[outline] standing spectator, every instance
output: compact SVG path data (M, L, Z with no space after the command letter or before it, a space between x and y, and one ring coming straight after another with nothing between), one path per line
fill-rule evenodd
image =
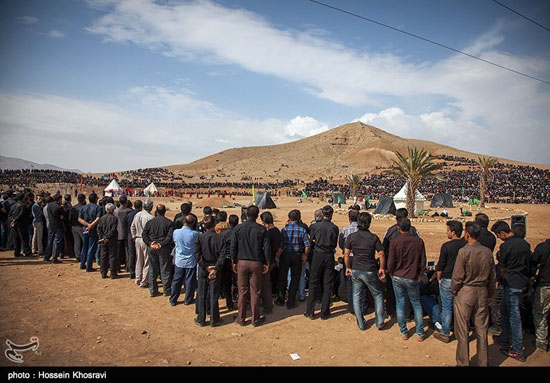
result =
M76 254L73 254L74 250L74 242L71 225L70 218L70 214L72 206L72 199L70 194L66 194L64 197L63 205L63 212L64 220L63 218L64 234L64 247L62 259L66 256L69 258L74 256L76 259Z
M360 330L366 330L366 322L363 314L365 311L363 307L365 285L374 297L376 327L380 330L384 329L386 314L384 308L384 302L383 291L379 280L385 280L385 258L382 244L378 236L369 231L372 217L368 212L358 213L357 227L358 231L348 235L345 241L345 255L344 259L346 266L346 275L352 279L352 289L353 303L357 324ZM352 265L350 254L354 252L354 261ZM379 257L380 264L378 267L375 254Z
M269 315L273 310L273 300L270 277L273 269L277 266L277 260L280 256L281 250L281 244L282 238L281 233L277 227L275 227L273 217L270 212L266 211L261 214L260 216L262 223L267 230L267 234L270 241L271 255L269 265L268 272L263 274L261 299L264 313Z
M409 297L414 313L414 318L416 327L417 341L421 343L424 339L424 333L423 312L420 301L420 282L426 268L426 259L425 246L423 240L411 233L411 221L407 218L402 218L398 223L399 236L391 241L388 262L388 271L392 279L396 302L396 312L402 340L408 340L408 333L405 316L405 296Z
M443 244L440 251L440 256L436 267L442 310L441 316L442 324L441 333L435 333L433 337L445 343L449 343L450 339L450 334L453 318L453 295L451 291L451 283L454 266L458 252L461 248L465 246L467 241L463 238L461 238L463 229L462 222L452 220L446 222L446 234L449 241Z
M124 226L127 231L126 237L127 237L128 263L128 270L130 274L130 279L136 279L136 247L135 240L131 233L131 225L136 214L142 210L142 205L143 205L141 200L136 200L133 205L134 209L132 209L132 203L129 199L127 202L127 207L132 210L127 214L125 218L125 222Z
M0 237L0 251L4 251L7 243L7 238L9 229L8 220L9 207L7 201L10 195L6 192L7 193L3 193L3 199L0 203L0 224L1 228Z
M203 213L204 215L203 220L201 220L198 224L198 232L200 233L204 233L206 230L204 226L204 219L208 216L212 216L213 211L211 207L207 206L206 205L203 209Z
M33 223L33 231L32 250L33 254L44 255L43 239L44 227L45 223L43 211L44 201L43 197L39 196L37 200L32 207Z
M333 214L333 209L329 204L322 208L323 220L312 226L311 231L311 240L315 245L311 267L309 293L306 312L304 314L308 319L314 319L315 292L320 286L321 275L324 281L320 316L323 321L330 317L330 303L332 292L335 262L334 258L335 250L338 244L338 238L339 230L337 226L331 222Z
M94 259L96 255L98 244L98 236L96 226L100 218L103 214L101 208L97 205L98 197L93 191L88 197L89 203L80 209L78 221L83 225L83 241L80 259L80 269L84 269L88 272L94 272L93 265Z
M125 219L127 214L133 210L127 206L127 197L123 194L119 199L120 204L119 208L115 209L114 215L118 220L118 225L117 229L118 235L118 258L120 266L125 265L126 271L129 271L128 261L127 242L127 232L126 221Z
M81 251L82 251L83 233L83 226L78 219L80 211L86 204L85 194L78 194L77 199L78 203L70 208L70 224L74 242L74 253L76 258L80 261Z
M239 223L239 217L233 214L228 217L228 225L224 225L223 223L216 224L216 231L219 235L220 246L220 250L225 259L222 269L221 282L221 289L225 297L227 310L230 311L234 310L233 291L233 286L235 285L234 280L236 277L232 270L231 253L230 255L232 233L234 229Z
M155 217L146 223L142 233L142 237L143 241L149 248L148 252L150 265L149 276L149 286L150 296L154 297L158 295L157 278L160 276L163 287L164 296L170 297L171 293L171 270L172 266L171 257L171 252L173 241L173 223L165 217L166 207L160 203L156 209Z
M196 266L197 262L194 254L196 241L198 237L199 233L191 228L196 225L196 220L191 214L184 217L182 228L174 230L173 235L173 240L175 245L174 266L174 276L172 281L170 302L171 306L175 306L180 295L182 284L185 284L185 294L184 305L189 305L193 303L197 284Z
M298 224L300 215L298 210L293 210L288 213L289 221L281 231L281 252L278 256L279 266L279 274L278 297L275 303L280 306L284 305L287 282L287 276L289 268L291 276L290 283L290 287L288 293L287 308L292 309L296 307L296 296L300 277L301 279L302 266L307 260L310 249L310 238L305 228Z
M194 253L197 264L197 277L198 281L197 296L197 301L198 315L193 322L202 327L205 325L207 306L208 305L210 309L210 326L215 327L224 322L220 318L218 301L220 288L218 272L221 272L225 258L221 256L219 243L215 229L215 218L212 216L206 216L203 221L203 226L206 231L198 235L195 242Z
M60 194L56 194L53 198L52 202L48 204L47 211L49 219L48 236L48 242L44 258L44 261L48 262L53 255L52 263L62 263L57 259L63 250L63 237L64 233L63 218L64 218L63 213L62 202L63 198Z
M523 290L527 288L530 275L529 270L531 259L531 253L529 243L519 236L514 235L507 223L503 221L498 221L490 228L498 238L503 241L497 255L500 267L500 277L499 284L502 284L504 288L504 294L500 305L502 333L498 336L493 336L493 340L497 343L504 347L499 350L507 356L522 362L526 361L523 349L523 333L520 309L520 300Z
M148 249L142 238L142 232L147 222L154 218L151 213L153 206L153 201L147 197L143 204L144 210L137 213L132 222L130 227L131 231L131 235L135 242L136 246L136 265L135 270L136 276L135 283L142 288L149 288L149 271L150 267Z
M354 209L349 209L348 215L349 225L345 226L341 231L339 237L339 247L341 248L343 255L345 252L345 241L349 235L358 231L357 220L359 215L359 211ZM355 315L353 300L353 296L352 277L345 274L345 281L346 295L348 306L348 310L351 314ZM349 252L349 266L350 270L353 270L353 252ZM363 289L360 290L363 292Z
M118 274L119 264L117 250L117 241L118 235L117 231L118 223L118 219L113 214L116 206L109 202L105 207L106 214L101 217L97 225L98 241L101 253L100 258L100 266L101 276L103 279L107 278L107 273L110 269L110 278L114 279L118 278Z
M538 245L533 253L532 262L532 270L534 270L535 286L535 299L533 307L533 313L535 326L536 342L536 348L541 351L548 352L549 348L549 342L548 338L549 332L548 327L549 323L550 307L550 239L547 239L546 241Z
M22 192L17 194L15 204L11 206L8 217L8 221L15 234L14 257L20 257L23 250L24 256L31 256L32 252L29 241L28 224L28 212L26 204L26 194Z
M235 228L232 233L231 246L230 252L233 265L233 270L237 275L237 280L239 293L238 300L238 312L235 322L244 327L247 314L247 307L250 299L250 303L252 314L252 323L254 327L261 326L265 321L265 317L260 316L260 305L262 281L262 273L268 273L271 254L270 243L267 231L264 226L256 223L259 213L259 207L252 205L248 207L246 212L247 220Z
M455 298L454 302L455 318L455 334L458 342L456 354L457 366L469 366L469 327L471 319L474 325L477 342L477 363L479 367L488 365L488 345L489 303L495 288L496 277L494 261L492 252L477 241L481 233L480 226L473 222L466 223L465 237L467 244L459 250L453 271L451 290Z

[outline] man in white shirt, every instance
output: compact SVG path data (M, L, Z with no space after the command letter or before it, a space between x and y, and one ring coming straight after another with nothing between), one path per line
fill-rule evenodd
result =
M144 209L135 215L131 225L131 233L134 240L136 248L135 283L142 288L149 288L149 262L148 258L147 247L142 239L142 233L146 223L154 217L150 213L154 205L153 200L147 198L144 202L143 207Z

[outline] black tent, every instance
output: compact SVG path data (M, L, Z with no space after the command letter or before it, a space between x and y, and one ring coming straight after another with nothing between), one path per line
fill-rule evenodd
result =
M453 203L451 195L448 193L436 193L432 198L430 207L434 208L439 208L444 207L449 208L453 208Z
M255 195L255 201L251 201L250 205L256 205L258 208L263 209L271 209L276 208L276 206L269 193L267 192L256 192Z
M394 205L393 197L387 197L383 196L379 198L379 201L375 210L372 214L395 214L396 210L395 203Z
M346 198L344 194L339 192L333 192L331 197L334 205L339 203L346 204Z

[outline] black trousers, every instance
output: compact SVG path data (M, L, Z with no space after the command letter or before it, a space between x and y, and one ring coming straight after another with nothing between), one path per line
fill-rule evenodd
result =
M198 322L204 323L206 319L207 309L209 308L211 323L218 322L220 319L218 298L220 293L220 279L217 275L215 279L208 279L209 273L203 268L197 265L198 286L196 303L198 311Z
M32 249L31 251L29 240L28 225L24 224L18 224L13 227L15 233L14 244L14 256L20 256L22 250L25 256L32 256Z
M157 278L160 276L163 288L164 295L168 295L171 293L172 271L172 258L170 253L160 252L150 249L148 249L150 267L149 270L149 280L150 278L149 288L151 293L157 293L158 291Z
M121 241L119 238L118 243L118 249L119 265L126 265L127 263L126 251L127 241L126 239L122 239Z
M128 259L127 263L126 264L126 271L129 272L131 277L135 277L136 255L136 250L135 243L131 235L129 235L126 241L127 241Z
M328 317L330 314L330 305L335 264L334 255L332 254L315 253L312 260L309 287L309 295L308 297L306 314L310 315L314 314L316 292L321 287L320 282L323 277L323 292L321 302L321 311L320 313L322 317Z
M232 263L230 259L226 259L223 265L220 284L225 298L227 307L230 311L234 306L232 290L233 283L234 273L232 269Z
M100 271L102 275L106 275L109 270L111 271L111 275L118 275L118 270L119 264L118 260L117 243L117 239L111 239L105 243L100 245Z
M278 300L284 302L285 294L287 290L287 281L288 271L290 267L291 279L288 291L288 296L287 305L292 306L296 305L296 296L298 288L302 266L301 253L295 252L286 252L286 251L281 254L279 265L279 271Z

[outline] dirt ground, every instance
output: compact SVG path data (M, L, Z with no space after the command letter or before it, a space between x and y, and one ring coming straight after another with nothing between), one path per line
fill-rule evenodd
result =
M290 366L455 366L456 339L445 345L434 338L432 330L426 330L427 338L422 344L415 341L414 322L408 323L410 340L401 341L395 321L384 331L375 330L372 307L367 315L368 329L363 332L358 329L354 317L347 313L345 302L335 302L332 308L332 317L326 321L306 319L303 315L305 303L292 310L277 305L264 326L255 328L250 325L242 327L232 323L233 312L228 312L224 301L220 300L220 310L224 324L219 327L197 327L193 322L195 306L170 306L166 297L149 298L148 290L138 288L127 274L116 280L101 280L99 273L85 273L73 259L64 259L62 264L46 264L37 258L14 258L12 252L0 253L0 286L4 293L0 305L0 341L4 344L7 339L17 344L26 344L33 335L41 341L37 352L29 351L23 353L25 366ZM492 221L498 218L509 218L511 214L527 213L527 239L533 248L547 237L545 222L550 211L550 205L491 205L486 211ZM509 359L498 353L498 347L489 339L489 365L494 366L550 366L550 354L535 350L533 335L525 335L526 364ZM441 244L446 241L444 220L413 221L425 241L429 259L437 260ZM285 223L288 211L294 208L301 209L304 222L309 223L313 218L313 211L326 203L317 200L298 203L296 198L274 198L278 208L272 210L279 228ZM165 203L169 209L168 217L173 217L179 210L182 199L156 198L155 203ZM376 218L370 230L381 237L394 219ZM334 222L341 228L347 224L346 208L335 214ZM1 366L16 366L4 357L0 361ZM475 341L472 337L470 352L475 362ZM230 214L240 214L240 208L225 209ZM295 361L289 356L296 352L301 359ZM458 216L456 208L448 210L451 216ZM195 213L202 218L202 209L196 207ZM237 197L237 202L247 204L247 199ZM195 206L200 205L200 200L192 200Z

